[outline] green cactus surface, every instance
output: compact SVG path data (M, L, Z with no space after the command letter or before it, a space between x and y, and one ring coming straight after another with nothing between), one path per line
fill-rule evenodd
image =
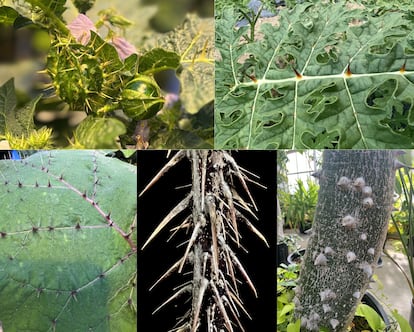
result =
M5 332L52 331L118 331L129 332L136 331L137 298L136 289L137 272L136 267L136 167L106 156L104 151L62 151L40 151L23 160L0 160L0 318Z

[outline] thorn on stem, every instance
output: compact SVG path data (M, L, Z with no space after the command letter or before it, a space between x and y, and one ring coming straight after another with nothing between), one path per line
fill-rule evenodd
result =
M246 76L250 78L254 83L257 83L257 78L253 75L246 74Z
M294 71L297 79L302 79L302 75L295 69L297 68L292 67L292 68Z
M345 77L351 77L352 75L352 73L350 69L350 64L348 64L347 69L345 73Z
M406 70L406 61L408 60L405 60L399 71L400 71L401 74L404 74Z

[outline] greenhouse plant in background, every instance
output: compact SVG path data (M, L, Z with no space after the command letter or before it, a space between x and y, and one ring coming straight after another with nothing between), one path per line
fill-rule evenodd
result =
M39 90L29 91L29 95L22 97L21 91L16 91L13 76L0 87L0 117L0 134L2 139L7 141L11 148L21 149L62 147L81 148L151 148L211 147L213 136L213 114L211 108L213 97L213 67L211 58L213 25L212 19L199 17L195 14L190 14L184 9L183 13L187 19L168 34L149 34L146 30L139 36L140 40L128 40L123 37L126 30L139 23L130 21L111 8L98 11L98 21L92 22L87 14L95 1L72 1L80 13L71 21L66 23L64 16L69 7L75 10L72 2L63 0L27 0L8 6L0 6L0 23L2 28L7 28L13 33L30 28L49 34L45 38L49 44L47 55L40 61L44 69L43 73L49 75L49 86ZM44 119L72 117L77 124L56 128ZM138 0L131 15L148 10ZM208 0L207 6L214 6Z
M276 152L235 153L207 150L179 150L167 162L163 153L164 166L156 173L152 162L155 152L141 153L138 162L141 193L138 202L141 221L138 229L141 254L138 258L138 267L140 274L138 313L138 326L151 326L154 330L195 331L248 331L259 325L271 329L275 328L274 315L274 267L275 255L273 247L276 211L274 203ZM149 205L155 199L163 203L162 211L155 211ZM164 217L158 224L153 225L159 214ZM165 228L170 229L170 234L165 235ZM260 178L254 177L257 170ZM260 182L260 187L254 188Z
M0 219L0 319L4 331L120 331L131 332L136 331L137 301L136 225L137 221L136 208L137 189L136 184L136 166L108 156L108 151L52 151L36 152L27 157L23 152L21 160L0 160L0 193L2 204Z
M324 150L322 168L318 174L320 187L312 234L301 267L300 276L293 301L295 308L295 324L299 324L304 331L346 331L353 318L357 305L366 292L372 277L385 240L393 204L395 173L400 164L396 159L400 152L393 150L378 150L354 151L350 150L334 151ZM399 315L394 313L399 322L403 321Z
M317 203L319 186L313 181L311 179L307 180L306 187L302 180L298 178L296 185L295 192L292 194L285 192L280 192L282 208L287 225L294 229L295 228L299 229L301 233L304 233L311 228L314 217L315 209Z
M414 229L413 189L412 168L412 156L410 151L408 158L404 158L404 162L409 164L398 169L398 175L396 183L396 191L399 195L399 201L400 208L391 215L393 225L402 244L402 251L407 258L408 266L408 273L406 273L401 264L390 255L386 249L384 252L399 269L403 274L409 287L413 299L410 304L408 302L406 305L411 307L409 322L412 329L414 329L414 305L413 301L414 297L414 272L413 257L414 253L413 249Z

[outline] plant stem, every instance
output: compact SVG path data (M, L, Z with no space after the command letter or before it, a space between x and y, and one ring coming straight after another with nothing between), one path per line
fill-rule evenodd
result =
M40 0L27 0L29 3L40 8L48 17L53 23L56 28L63 34L69 34L69 30L63 21L57 17L53 11L44 3Z

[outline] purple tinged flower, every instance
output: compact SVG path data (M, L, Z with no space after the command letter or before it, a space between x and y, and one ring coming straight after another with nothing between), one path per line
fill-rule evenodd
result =
M83 14L79 14L68 26L69 29L71 33L76 39L77 41L83 45L85 45L89 42L91 35L90 31L93 30L92 31L96 32L97 30L95 26L91 20L85 15Z
M121 60L123 60L132 54L137 53L137 51L135 47L123 38L121 37L113 37L112 40L112 44L116 49Z
M98 32L96 28L92 21L84 14L79 14L68 26L71 33L76 39L80 43L85 46L90 40L91 35L90 31ZM132 54L137 53L136 48L122 37L112 37L111 43L115 48L120 58L123 60Z
M173 107L175 103L179 100L179 95L174 93L168 93L163 97L165 97L165 101L164 108L168 109Z

